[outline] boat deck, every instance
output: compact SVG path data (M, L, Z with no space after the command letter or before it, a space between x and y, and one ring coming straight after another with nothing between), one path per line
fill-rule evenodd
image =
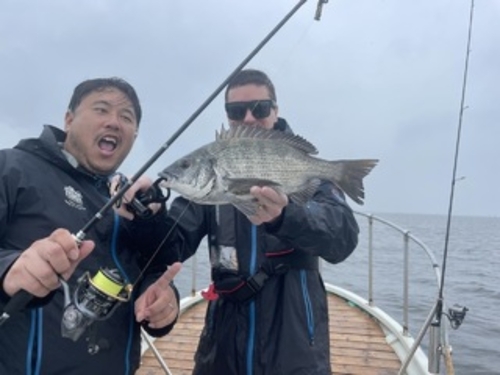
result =
M364 312L338 296L328 293L329 304L332 374L339 375L388 375L397 374L401 363L391 347L386 341L384 333L376 321ZM182 313L173 331L168 335L154 341L155 346L173 375L184 375L191 374L194 365L193 356L197 346L200 333L203 326L206 307L206 300L196 304ZM141 375L156 375L165 374L153 352L149 349L143 354L141 367L136 374Z

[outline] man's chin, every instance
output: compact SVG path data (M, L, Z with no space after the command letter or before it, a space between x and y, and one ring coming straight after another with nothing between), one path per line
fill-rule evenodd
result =
M112 174L115 173L118 168L118 165L114 164L112 165L93 165L86 168L85 169L93 174L103 176L107 176Z

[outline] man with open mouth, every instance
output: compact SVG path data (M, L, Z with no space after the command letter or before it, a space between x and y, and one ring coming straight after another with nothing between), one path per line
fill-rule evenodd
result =
M176 259L169 259L170 250L148 262L166 236L171 224L165 213L165 206L154 202L148 206L152 214L143 217L127 210L127 204L139 190L146 190L152 185L149 178L141 177L124 193L122 205L103 214L99 221L87 231L86 240L78 244L74 236L106 203L115 191L116 171L131 150L138 131L142 112L134 87L117 77L83 81L75 89L65 116L64 130L47 125L39 138L22 140L13 149L0 150L0 311L19 291L24 290L33 296L28 308L11 314L0 328L0 374L134 374L140 363L140 327L144 327L153 336L162 336L172 329L179 311L179 295L171 281L180 268L178 263L167 269ZM133 284L133 290L108 313L99 302L120 286L125 285ZM73 300L68 304L61 287L66 281ZM171 250L176 237L170 236L161 247ZM82 310L87 309L84 322L71 319ZM82 282L87 274L91 276L87 285ZM97 311L106 312L104 316L97 315ZM75 332L68 323L75 323ZM103 275L111 277L102 281Z

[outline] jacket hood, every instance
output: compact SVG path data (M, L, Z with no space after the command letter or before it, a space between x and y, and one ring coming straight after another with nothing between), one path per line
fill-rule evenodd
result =
M74 169L70 164L64 155L61 150L61 145L64 141L66 137L66 133L60 129L50 125L45 125L39 138L22 139L14 148L36 155L58 166L59 168L67 170Z

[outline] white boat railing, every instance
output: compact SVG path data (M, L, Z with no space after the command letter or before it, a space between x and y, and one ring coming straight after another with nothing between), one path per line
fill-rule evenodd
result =
M410 243L414 244L425 253L435 274L437 290L439 290L441 282L441 270L432 250L420 240L411 234L409 230L404 229L390 221L374 215L357 211L354 211L356 215L366 218L368 223L368 302L370 306L375 306L375 298L373 277L374 271L374 246L373 229L376 221L391 228L396 232L401 234L404 257L403 260L403 318L402 327L404 336L410 337L409 324L409 315L410 305L409 301L410 265L409 259ZM451 347L449 343L448 328L446 324L442 324L440 332L441 351L444 356L448 374L453 372L451 360ZM433 304L426 320L420 330L416 340L418 345L429 327L436 310L436 305ZM415 353L416 348L412 348L408 356L403 362L400 373L403 373ZM446 310L446 305L443 300L443 310Z
M403 290L403 326L405 335L409 335L409 283L410 279L409 274L409 255L410 243L413 243L425 253L435 274L437 288L440 288L441 278L441 273L439 264L437 262L433 252L429 247L407 230L387 220L375 215L356 211L354 211L357 216L361 216L367 219L368 223L368 254L369 258L368 265L368 300L370 305L374 304L374 284L373 280L374 268L374 246L373 229L376 221L391 228L402 235L402 243L404 255L403 266L403 279L404 283Z

